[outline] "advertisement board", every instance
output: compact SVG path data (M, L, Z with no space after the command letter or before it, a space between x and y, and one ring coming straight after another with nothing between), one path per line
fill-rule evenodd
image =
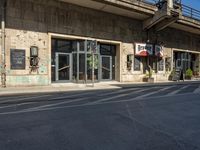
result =
M135 55L138 56L144 56L153 55L153 45L152 44L140 43L136 43L135 46Z
M163 51L163 47L159 45L155 45L155 55L159 57L163 57L164 55Z

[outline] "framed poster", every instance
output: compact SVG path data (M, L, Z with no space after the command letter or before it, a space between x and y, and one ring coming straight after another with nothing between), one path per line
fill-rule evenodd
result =
M24 70L25 68L25 57L26 59L25 54L25 50L19 49L11 49L10 52L10 63L11 69L16 70Z

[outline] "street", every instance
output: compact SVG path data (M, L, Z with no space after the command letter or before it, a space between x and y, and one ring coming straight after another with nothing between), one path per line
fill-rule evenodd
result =
M124 87L117 89L65 92L53 93L14 95L0 97L0 150L200 150L200 84L185 84L183 85L177 85L137 87Z

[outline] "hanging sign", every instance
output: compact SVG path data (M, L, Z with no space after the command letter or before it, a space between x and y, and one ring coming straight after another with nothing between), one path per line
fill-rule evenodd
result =
M155 45L155 55L159 57L163 57L164 55L163 51L163 47L159 45Z
M153 55L153 45L152 44L140 43L136 43L135 46L135 55L140 56L144 56Z

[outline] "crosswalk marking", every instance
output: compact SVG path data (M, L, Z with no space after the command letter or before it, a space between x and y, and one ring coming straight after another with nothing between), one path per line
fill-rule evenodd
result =
M195 89L193 93L198 94L200 94L200 85L199 87Z
M159 92L167 90L175 86L171 86L169 87L163 88L159 90L145 94L144 94L140 96L135 97L135 99L140 99L151 95L159 93Z
M57 103L44 105L40 106L27 109L25 110L31 110L44 108L48 107L57 106L62 104L66 104L79 101L86 100L89 98L85 97L84 98L80 98L73 100L65 101Z
M51 95L41 95L39 96L32 96L28 97L17 99L18 97L17 97L13 100L8 100L0 101L0 103L9 102L15 101L16 98L17 100L17 101L21 101L25 100L34 99L46 97L53 96Z
M189 87L189 85L185 86L184 86L179 89L178 89L167 94L167 96L171 96L176 94L180 92L180 91Z
M119 90L107 93L103 94L100 95L103 96L108 96L113 94L117 94L129 91L135 91L139 89L140 88L130 88L126 89L128 88L120 90Z
M132 93L125 93L127 94L122 94L110 97L102 99L92 102L88 103L90 104L94 104L97 103L111 100L117 98L123 97L131 94ZM147 89L140 89L142 90L135 91L134 94L137 93L144 92L145 90L149 90Z

